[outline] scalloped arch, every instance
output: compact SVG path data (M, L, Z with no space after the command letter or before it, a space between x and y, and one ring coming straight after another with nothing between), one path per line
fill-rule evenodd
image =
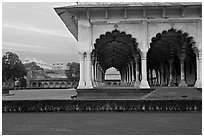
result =
M120 70L124 68L127 63L133 58L133 54L139 54L138 50L138 46L137 39L132 37L132 35L131 34L127 34L125 33L127 32L118 30L114 29L116 30L109 31L104 34L101 34L96 40L94 44L95 49L94 47L95 56L97 56L99 62L103 69L104 70L105 70L111 67L114 67Z
M192 45L194 42L194 45L196 44L196 41L194 37L189 35L189 33L187 32L183 32L183 30L179 29L178 30L174 28L172 28L168 30L163 30L161 34L160 32L156 34L156 40L154 36L151 40L151 42L156 42L154 41L158 40L159 36L160 38L162 34L167 34L168 32L172 32L171 31L181 35L188 40L189 40L189 41ZM194 46L192 46L194 52L197 56L199 49L195 46Z

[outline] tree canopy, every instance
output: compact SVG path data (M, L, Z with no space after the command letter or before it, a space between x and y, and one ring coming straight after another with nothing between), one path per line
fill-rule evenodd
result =
M73 82L78 82L79 80L79 76L80 72L79 63L73 62L72 63L68 63L67 65L67 69L65 71L68 81Z
M9 80L11 80L16 81L14 80L19 79L25 76L26 76L26 71L24 66L19 58L17 54L11 52L7 52L5 53L7 54L3 55L2 60L2 81L5 82Z

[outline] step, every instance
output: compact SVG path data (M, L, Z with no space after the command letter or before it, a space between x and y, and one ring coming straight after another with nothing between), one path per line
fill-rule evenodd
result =
M93 89L78 89L76 90L77 94L77 99L138 99L154 91L154 89L142 89L126 88L97 88Z

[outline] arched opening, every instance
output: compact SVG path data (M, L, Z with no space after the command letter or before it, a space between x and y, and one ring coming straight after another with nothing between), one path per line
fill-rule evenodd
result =
M46 88L48 87L48 83L46 82L43 84L45 89Z
M105 73L105 83L109 85L120 85L121 78L121 74L120 74L119 70L115 69L117 68L112 67L108 69L107 69Z
M34 83L32 83L32 87L35 88L37 87L37 85L34 81Z
M49 87L52 87L50 88L54 87L54 83L52 82L50 82Z
M55 85L55 87L60 87L60 83L58 82L56 82Z
M187 33L182 33L182 31L181 30L177 31L173 28L169 30L158 33L155 38L153 36L152 41L150 44L150 49L148 50L147 57L148 79L149 85L152 86L193 86L196 80L196 55L193 50L192 47L195 43L192 37L189 37Z
M132 85L132 87L137 79L139 81L140 66L141 58L139 53L138 44L135 38L131 38L133 37L129 34L127 34L124 32L119 32L121 31L115 29L111 32L107 32L105 35L101 35L100 38L96 39L96 41L94 45L94 51L93 49L92 54L94 61L94 65L98 64L97 68L101 68L95 71L98 71L93 73L99 77L95 77L94 81L104 82L105 80L105 72L110 68L114 68L119 72L121 79L120 77L120 82L124 85ZM137 71L135 70L138 69Z
M40 81L38 84L38 88L41 88L42 87L42 83Z
M61 85L61 87L66 87L66 86L65 82L62 82Z

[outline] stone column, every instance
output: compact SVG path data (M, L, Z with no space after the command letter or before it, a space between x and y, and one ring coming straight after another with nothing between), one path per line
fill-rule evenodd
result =
M122 85L123 81L124 76L123 75L123 71L120 71L121 79L121 81L120 81Z
M160 85L161 87L164 83L164 68L163 70L164 66L162 65L161 65L160 78Z
M127 64L127 75L126 73L127 77L127 83L128 85L130 81L129 74L129 68Z
M98 86L97 79L97 73L98 75L97 70L97 60L95 60L94 65L94 70L95 74L94 77L96 86Z
M96 80L99 85L99 70L98 61L96 64L96 73L97 71Z
M179 85L181 87L186 87L187 85L185 79L184 66L185 55L181 55L180 57L180 61L181 75L181 79Z
M123 84L127 83L126 82L125 70L123 70Z
M126 82L125 69L123 71L123 84L127 83Z
M129 85L130 85L132 81L131 70L131 66L132 65L128 64L128 68L129 76Z
M175 85L173 81L173 67L172 69L173 65L173 59L172 57L169 61L169 68L170 66L169 71L170 69L169 74L169 81L168 86L175 86Z
M85 60L84 53L80 53L79 51L80 59L80 77L79 84L77 88L78 89L85 88L85 66L84 62Z
M195 83L194 87L198 88L202 88L202 51L197 51L199 52L195 55L197 55L196 60L197 74L197 79Z
M98 85L100 85L100 87L102 83L101 79L102 81L101 71L99 65L97 65L97 69L98 75L97 73L98 81Z
M135 80L134 87L137 88L139 88L140 83L139 78L139 57L135 57L135 73L136 71Z
M139 87L142 88L150 88L150 87L147 80L147 60L146 62L147 57L147 53L149 45L148 42L148 33L149 35L148 28L148 22L145 18L142 22L141 27L142 27L141 36L142 36L141 41L141 47L140 51L141 55L141 61L142 69L141 71L142 75L141 82Z
M150 88L150 87L147 80L147 60L146 62L147 51L143 51L143 52L141 56L142 71L142 78L139 88Z
M92 60L92 76L93 86L96 87L96 83L95 76L96 75L95 70L95 60Z
M134 85L135 78L134 77L134 64L131 60L131 66L132 70L131 68L132 72L132 81L131 85Z
M86 88L93 88L92 77L92 68L91 63L92 65L91 58L91 52L86 52L86 61L85 59L86 65Z
M105 74L102 69L102 83L104 83L105 79Z
M127 69L125 67L125 73L124 71L125 79L125 83L126 85L128 81L127 76Z
M156 74L156 86L159 86L159 70L157 70L159 69L155 70Z

